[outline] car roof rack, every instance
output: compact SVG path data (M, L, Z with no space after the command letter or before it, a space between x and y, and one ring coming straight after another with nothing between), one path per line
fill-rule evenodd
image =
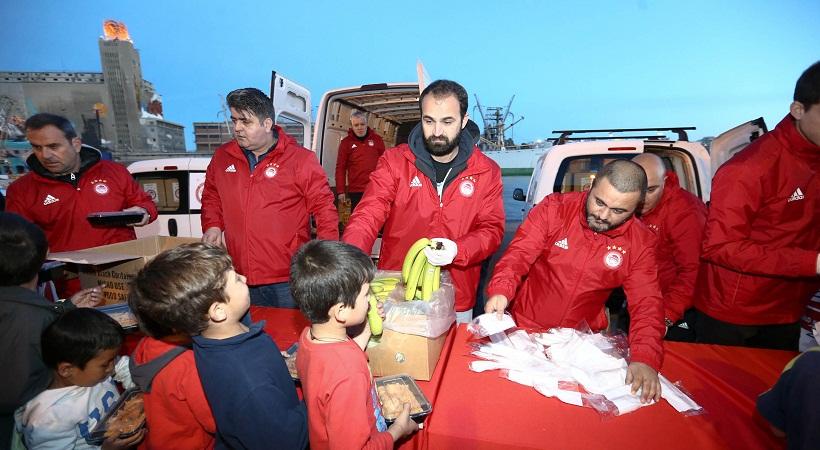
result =
M679 141L688 141L687 130L695 130L697 127L661 127L657 128L632 128L610 129L590 129L568 130L553 130L552 133L561 133L558 137L553 139L553 144L556 145L569 141L576 140L599 140L622 139L638 139L661 140L666 140L665 136L652 136L648 135L630 136L599 136L569 137L574 134L591 133L611 133L634 132L659 131L664 132L673 132L677 134Z

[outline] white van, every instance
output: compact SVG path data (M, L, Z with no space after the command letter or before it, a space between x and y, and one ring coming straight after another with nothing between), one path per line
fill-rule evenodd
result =
M406 142L409 133L420 120L418 101L419 95L428 78L420 64L417 68L420 82L371 84L330 90L322 95L311 137L311 96L307 89L273 72L270 94L274 104L275 122L302 145L314 151L328 177L331 188L335 191L335 167L339 144L348 133L350 113L355 109L368 112L368 125L382 136L387 148ZM158 221L136 229L138 237L160 235L201 237L202 233L200 219L202 189L210 156L139 161L130 165L128 169L156 202L159 212ZM380 244L378 239L374 248Z
M681 187L696 195L706 203L710 201L711 180L717 168L755 139L767 131L764 119L758 118L728 130L713 140L709 152L699 142L689 142L686 132L694 127L587 130L557 130L561 135L556 139L557 143L540 157L533 171L526 196L521 188L516 189L513 194L514 199L527 202L526 213L549 193L581 191L589 189L596 173L604 165L614 159L627 159L644 152L654 153L661 157L669 170L674 170L679 178ZM654 136L633 136L637 133L673 132L677 134L676 141ZM606 133L606 138L583 137L590 133ZM620 133L631 133L632 137L616 137Z

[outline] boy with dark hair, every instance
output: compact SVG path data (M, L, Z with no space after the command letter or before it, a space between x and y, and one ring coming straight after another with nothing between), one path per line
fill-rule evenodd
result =
M300 309L312 324L300 335L297 365L308 410L311 449L370 449L393 448L395 441L416 431L419 426L409 418L409 405L405 404L403 411L390 427L386 426L364 352L371 333L367 322L369 282L374 278L375 269L369 257L355 246L336 241L311 241L302 247L295 255L291 264L291 287L293 296Z
M117 322L102 312L89 308L70 310L47 327L42 336L42 358L54 375L48 388L27 403L15 413L17 427L27 448L32 449L43 448L58 449L93 448L85 442L91 431L119 398L119 392L112 376L116 373L116 378L129 388L131 383L127 370L127 358L123 358L115 364L123 339L123 330ZM126 438L107 438L102 445L102 449L113 449L128 448L141 440L145 432L141 430L133 436Z
M140 447L146 449L162 448L207 449L213 448L215 443L216 425L196 368L189 330L191 321L198 323L196 308L205 296L188 293L220 291L224 289L224 274L231 266L230 259L221 251L211 248L203 248L194 266L189 267L184 278L178 277L177 271L168 269L168 265L175 265L180 253L162 255L141 270L131 284L128 302L139 323L140 329L146 336L138 344L131 357L131 371L134 381L143 391L147 426L151 431Z
M205 395L211 408L216 425L216 448L274 449L304 449L307 445L307 428L305 405L299 399L283 358L272 339L263 330L261 322L247 326L240 321L249 309L250 301L245 277L235 272L231 259L224 249L203 243L195 243L180 246L162 253L144 267L133 283L133 294L138 318L151 318L143 325L153 333L173 331L191 336L194 342L194 358Z
M11 434L14 427L14 411L45 389L51 381L51 373L43 363L40 348L40 338L43 330L63 312L76 306L95 306L102 298L102 292L99 287L83 290L73 296L70 301L54 303L37 294L38 275L48 250L48 243L41 229L20 216L12 213L0 213L0 352L3 356L3 369L0 373L0 425L0 449L6 448L11 439Z

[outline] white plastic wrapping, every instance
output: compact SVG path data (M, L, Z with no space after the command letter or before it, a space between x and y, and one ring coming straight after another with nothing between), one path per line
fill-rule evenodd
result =
M411 301L404 301L404 286L400 284L390 295L384 306L385 316L384 327L396 332L421 336L431 338L437 337L448 331L450 327L456 320L455 309L455 289L448 271L442 271L440 288L434 292L430 301L415 300ZM376 277L389 276L401 276L397 271L394 275L390 272L380 272Z
M502 377L519 384L530 386L543 395L556 398L568 404L593 408L604 417L612 417L627 413L654 403L642 404L638 393L632 394L630 385L625 384L628 364L623 355L627 352L624 348L625 340L623 336L607 336L565 328L555 328L543 333L529 334L522 330L508 331L504 338L485 343L474 343L472 355L482 360L470 362L470 369L476 372L499 370ZM702 408L682 389L659 374L662 386L662 397L679 412L689 415L702 413ZM471 330L478 338L486 331L474 325Z

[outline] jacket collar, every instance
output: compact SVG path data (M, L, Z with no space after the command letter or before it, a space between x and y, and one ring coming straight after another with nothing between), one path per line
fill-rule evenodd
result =
M810 165L815 165L820 163L820 146L816 145L803 136L797 128L794 118L788 113L774 129L781 132L776 134L776 138L782 143L786 150L794 154L798 159L806 161Z
M477 127L472 121L468 121L468 124L462 131L459 142L457 155L450 163L452 170L451 174L445 182L445 186L453 180L467 167L467 163L475 150L479 137L476 133ZM414 163L417 168L435 183L436 176L432 157L425 147L422 125L420 121L413 129L410 134L408 140L408 144L412 153L415 157Z
M274 125L273 131L278 135L278 138L276 144L264 154L266 159L277 157L286 153L285 149L289 146L296 143L295 139L287 134L278 125ZM244 149L240 147L235 139L228 144L226 150L235 157L242 160L246 160Z
M33 172L45 178L68 183L76 186L81 175L101 160L101 154L97 149L83 144L80 151L80 167L77 172L61 175L57 175L47 170L40 162L33 153L27 158L26 162Z
M249 327L249 331L226 339L216 339L206 338L200 335L193 337L194 342L201 347L208 348L212 348L239 345L244 342L249 340L264 332L265 320L251 324Z

